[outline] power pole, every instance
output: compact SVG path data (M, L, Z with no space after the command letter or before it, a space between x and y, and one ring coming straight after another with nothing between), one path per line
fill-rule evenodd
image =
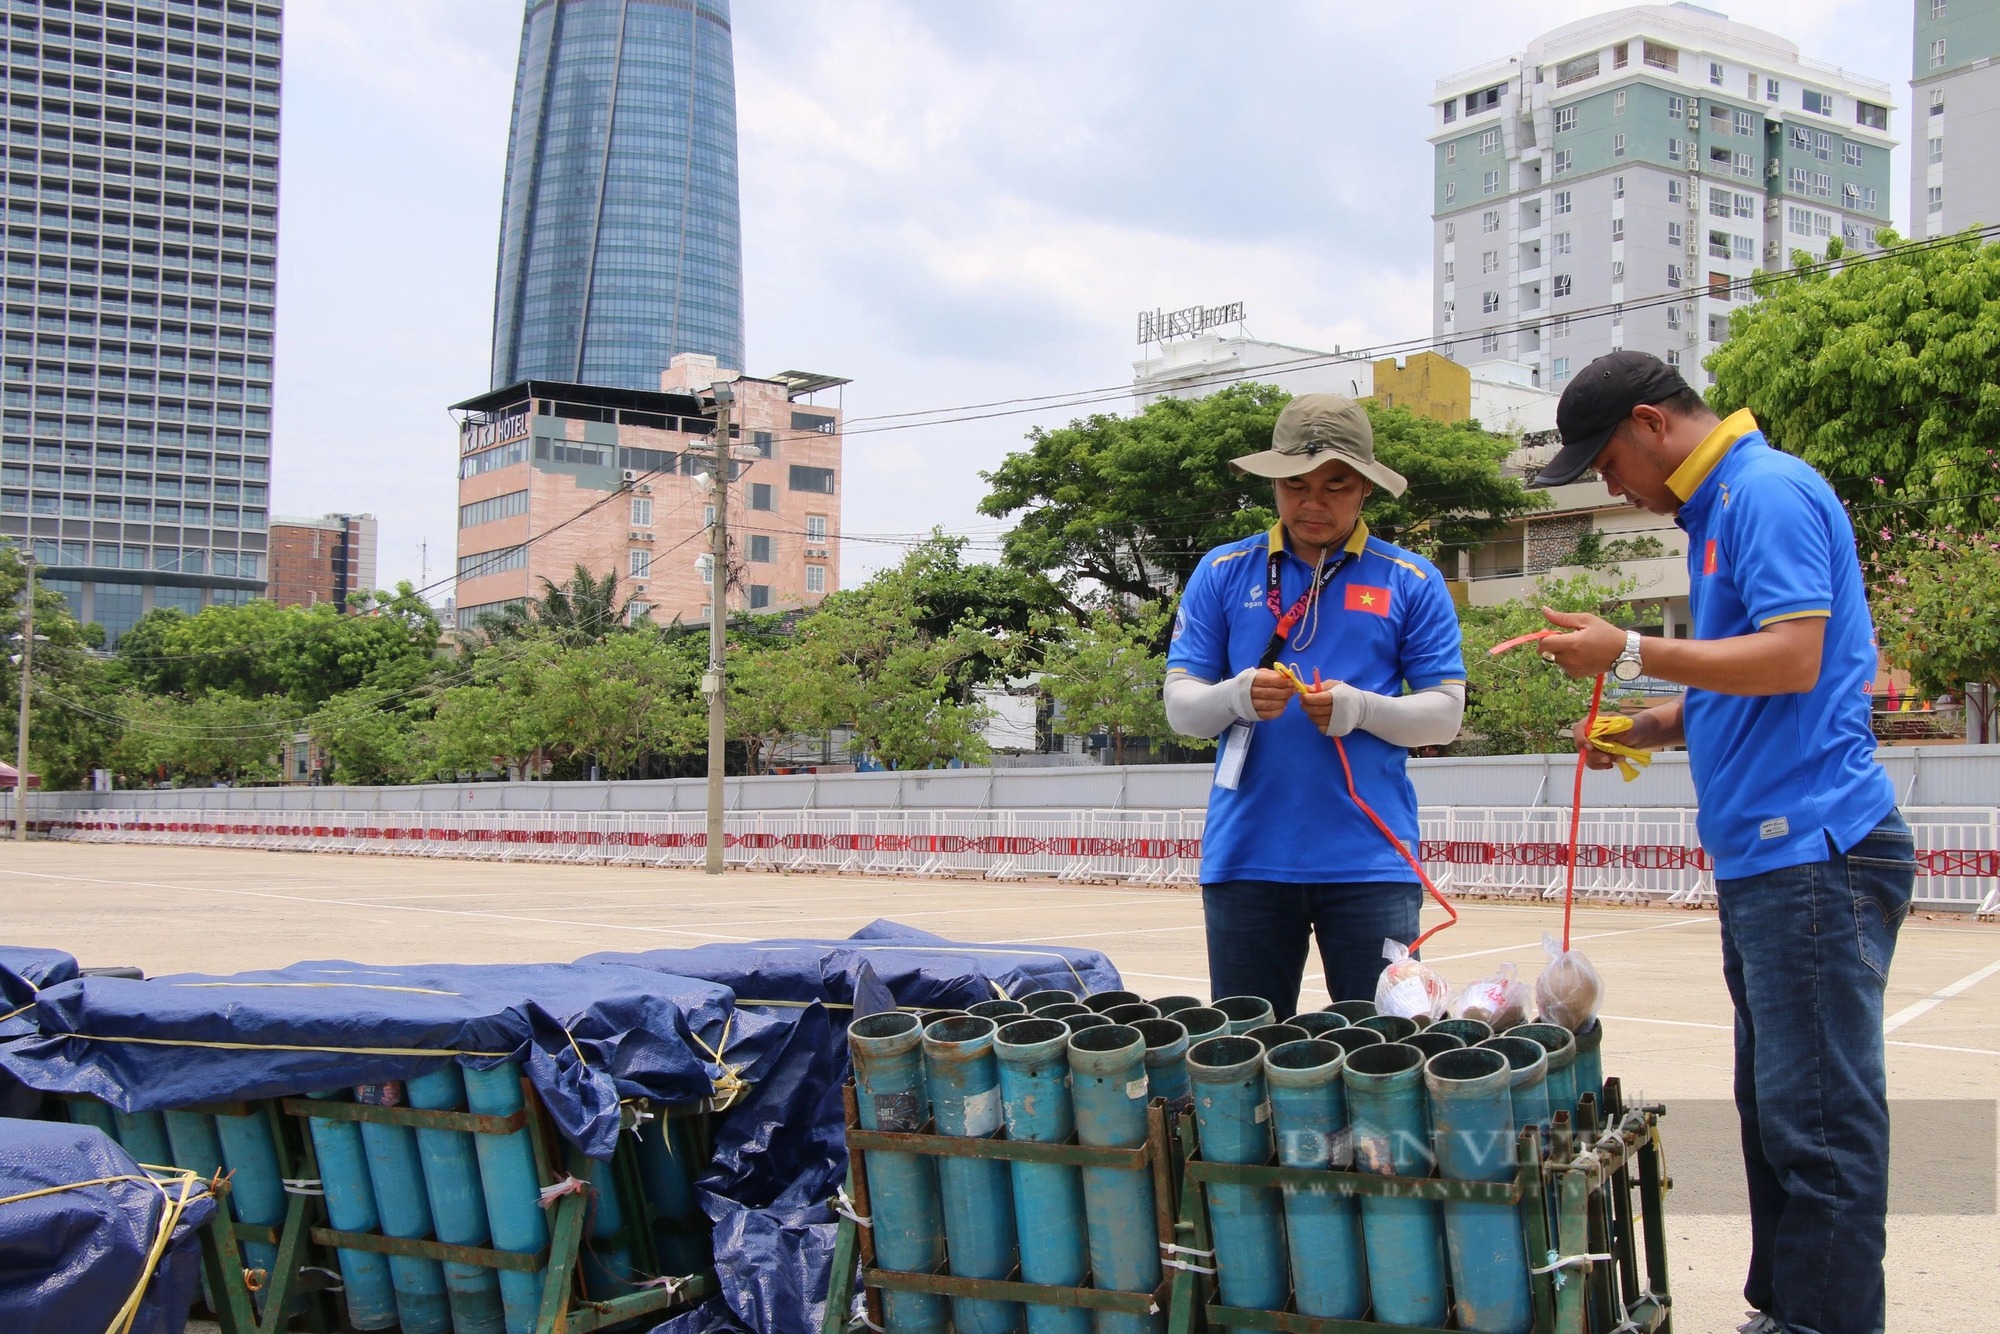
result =
M715 385L716 421L712 493L715 499L715 519L710 532L711 564L709 570L711 606L709 666L702 685L708 696L708 747L706 844L706 873L721 876L724 869L724 783L726 752L725 715L725 648L728 575L727 511L730 475L730 437L734 390L728 383Z
M35 582L34 562L31 554L24 553L22 560L25 574L25 587L21 634L19 705L17 729L15 824L14 836L17 842L25 841L28 776L28 750L33 631L32 618Z

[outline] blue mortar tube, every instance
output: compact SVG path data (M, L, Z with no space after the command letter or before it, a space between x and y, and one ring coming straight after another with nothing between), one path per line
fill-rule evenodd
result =
M689 1118L661 1114L654 1120L637 1128L639 1166L656 1225L656 1251L669 1275L694 1275L708 1266L708 1252L700 1236L709 1224L698 1208L691 1183L703 1165L694 1160L695 1148L689 1129Z
M1157 1008L1148 1002L1134 1002L1112 1008L1102 1012L1116 1024L1133 1025L1141 1020L1161 1017Z
M1339 1014L1348 1020L1350 1024L1377 1014L1378 1010L1372 999L1351 999L1331 1003L1323 1008L1325 1012Z
M1077 993L1061 989L1046 989L1030 993L1019 998L1021 1003L1029 1013L1037 1013L1053 1005L1075 1003L1079 1000Z
M1433 1117L1440 1176L1455 1181L1508 1182L1516 1176L1510 1065L1505 1055L1489 1048L1460 1048L1433 1056L1425 1065L1425 1081ZM1483 1334L1528 1334L1533 1322L1526 1253L1519 1207L1501 1204L1446 1201L1443 1208L1458 1329Z
M1261 1043L1267 1050L1294 1041L1303 1040L1311 1036L1306 1030L1287 1023L1269 1023L1246 1031L1243 1035Z
M1498 1036L1476 1044L1480 1048L1496 1050L1508 1059L1510 1068L1511 1101L1516 1135L1530 1124L1546 1128L1550 1125L1550 1106L1547 1093L1547 1052L1541 1045L1528 1038L1511 1036Z
M1348 1021L1342 1016L1324 1011L1307 1011L1296 1014L1285 1022L1294 1027L1302 1029L1311 1037L1318 1037L1334 1029L1348 1027Z
M1428 1177L1432 1167L1421 1051L1409 1045L1384 1043L1349 1052L1343 1072L1358 1171L1414 1177ZM1446 1314L1446 1282L1441 1215L1437 1201L1364 1196L1360 1205L1376 1321L1386 1323L1441 1328Z
M956 1017L964 1015L965 1011L961 1009L945 1008L922 1011L918 1016L920 1029L945 1018Z
M119 1140L113 1110L106 1104L94 1098L76 1097L67 1100L67 1112L69 1121L74 1124L95 1128L114 1140Z
M1138 1029L1123 1025L1099 1025L1071 1035L1068 1055L1072 1078L1072 1099L1079 1143L1091 1147L1136 1148L1147 1143L1149 1094L1146 1038ZM1150 1169L1090 1167L1082 1169L1092 1273L1097 1288L1127 1292L1153 1292L1162 1278L1159 1230L1155 1210L1154 1176ZM1100 1311L1095 1318L1096 1334L1162 1334L1166 1316Z
M143 1165L174 1166L173 1153L162 1114L157 1112L129 1113L114 1110L112 1114L116 1139L137 1162Z
M492 1237L472 1134L459 1131L419 1128L415 1134L436 1240L447 1244L486 1247ZM496 1270L446 1261L443 1270L455 1334L504 1334L505 1320ZM466 1109L465 1084L458 1065L447 1062L434 1072L407 1080L406 1091L410 1105L417 1109L460 1112Z
M1603 1118L1602 1095L1602 1049L1603 1029L1601 1019L1593 1019L1586 1028L1575 1034L1576 1054L1572 1067L1576 1093L1579 1100L1586 1094L1592 1095L1597 1102L1600 1122Z
M878 1267L899 1272L933 1273L943 1269L946 1257L944 1224L935 1160L921 1155L872 1150L865 1157L873 1236ZM905 1133L922 1132L928 1119L920 1024L916 1015L896 1011L855 1019L847 1029L856 1085L859 1122L863 1129ZM893 1334L942 1334L947 1325L946 1299L936 1294L884 1291L885 1326Z
M328 1222L337 1231L371 1233L379 1230L379 1219L358 1123L318 1118L306 1119L321 1177ZM386 1255L342 1248L336 1252L349 1322L356 1330L369 1331L391 1328L398 1323L393 1286ZM325 1092L308 1095L315 1100L334 1100L336 1094Z
M1420 1026L1412 1019L1402 1016L1378 1014L1354 1020L1354 1026L1373 1030L1380 1033L1387 1042L1396 1043L1420 1031Z
M1076 1128L1070 1099L1067 1054L1070 1031L1063 1021L1026 1017L1000 1027L994 1039L1004 1120L1010 1140L1064 1144ZM1032 1224L1021 1231L1019 1249L1022 1282L1073 1287L1083 1285L1089 1272L1084 1195L1078 1169L1063 1165L1016 1161L1009 1164L1015 1216ZM1090 1312L1084 1308L1029 1304L1025 1307L1028 1334L1090 1334Z
M1164 1099L1171 1110L1185 1112L1191 1109L1191 1089L1186 1068L1186 1055L1190 1042L1186 1027L1173 1019L1151 1018L1131 1024L1146 1041L1145 1065L1151 1096Z
M1364 1046L1382 1045L1384 1040L1381 1034L1373 1030L1350 1025L1343 1028L1329 1030L1319 1035L1321 1039L1337 1045L1349 1056Z
M1491 1026L1484 1021L1466 1018L1446 1018L1434 1022L1424 1031L1430 1033L1445 1033L1458 1037L1465 1046L1474 1046L1495 1035Z
M1260 1043L1241 1035L1207 1039L1190 1049L1188 1060L1201 1155L1210 1162L1261 1165L1270 1162L1273 1144L1264 1076L1264 1051ZM1206 1186L1221 1303L1233 1307L1268 1310L1283 1308L1288 1290L1285 1252L1280 1223L1281 1201L1277 1190L1212 1181Z
M410 1127L362 1121L361 1136L383 1234L395 1238L428 1240L432 1234L432 1220L415 1133ZM401 1325L406 1334L450 1334L451 1313L441 1264L434 1260L404 1256L390 1256L390 1268ZM369 1085L356 1089L356 1101L386 1106L401 1105L406 1099L402 1084Z
M1364 1245L1356 1200L1325 1187L1288 1186L1281 1188L1295 1298L1300 1315L1359 1320L1369 1306ZM1335 1044L1309 1038L1267 1051L1264 1066L1280 1165L1297 1168L1349 1170L1352 1159L1345 1095L1341 1074L1346 1054Z
M1083 997L1083 1004L1093 1012L1104 1013L1118 1006L1143 1002L1143 998L1136 993L1128 990L1106 990Z
M474 1137L493 1248L529 1254L541 1251L549 1244L546 1216L539 1199L540 1183L530 1128L526 1127L502 1136L482 1134ZM509 1061L485 1070L461 1069L470 1113L508 1117L525 1107L519 1064ZM539 1315L547 1269L526 1272L500 1271L498 1277L508 1334L533 1334Z
M168 1111L161 1114L161 1123L168 1145L169 1155L162 1162L186 1170L194 1171L207 1180L223 1171L220 1144L215 1130L213 1117L205 1114L181 1111ZM208 1277L204 1271L202 1282L205 1299L211 1310L219 1310L217 1297L209 1291Z
M925 1027L922 1042L926 1086L938 1135L984 1139L998 1134L1003 1124L998 1066L992 1047L996 1026L992 1020L968 1015L942 1020ZM1003 1160L945 1157L938 1164L948 1254L954 1276L1003 1280L1011 1275L1018 1257L1009 1164ZM956 1297L951 1299L953 1325L959 1334L1011 1334L1023 1321L1020 1303Z
M998 1024L1005 1024L1010 1018L1027 1015L1028 1011L1022 1002L1009 999L994 999L976 1004L967 1008L965 1013L972 1016L991 1018Z
M1575 1035L1558 1025L1541 1023L1529 1023L1507 1030L1507 1035L1530 1038L1543 1046L1548 1056L1547 1088L1551 1114L1568 1112L1573 1122L1576 1114L1577 1090L1574 1066L1577 1050Z
M1275 1022L1275 1013L1270 1001L1260 996L1239 995L1217 999L1209 1007L1223 1012L1228 1019L1230 1035L1241 1035L1256 1027Z
M625 1295L638 1290L633 1279L639 1276L631 1251L623 1236L626 1213L626 1202L611 1163L587 1158L585 1174L594 1191L588 1229L589 1242L582 1256L588 1295L594 1300Z
M1208 1006L1185 1008L1175 1012L1172 1019L1188 1031L1190 1046L1208 1037L1228 1035L1228 1017L1220 1011Z
M1172 1017L1177 1011L1205 1007L1205 1002L1200 998L1189 995L1174 995L1154 998L1151 1002L1159 1013L1160 1017Z
M1402 1039L1405 1044L1417 1047L1427 1059L1448 1050L1463 1049L1467 1044L1457 1035L1426 1030Z
M1095 1013L1083 1004L1072 1000L1048 1003L1031 1012L1037 1017L1067 1020L1076 1016Z
M1107 1015L1093 1012L1086 1012L1078 1015L1065 1016L1062 1020L1074 1033L1096 1027L1113 1026L1113 1022Z
M244 1116L216 1116L215 1123L224 1165L232 1173L230 1200L233 1213L240 1222L267 1227L282 1227L288 1211L283 1179L269 1117L260 1105ZM246 1240L241 1243L247 1264L276 1276L277 1247L269 1242ZM304 1299L295 1297L288 1305L288 1314L304 1311Z

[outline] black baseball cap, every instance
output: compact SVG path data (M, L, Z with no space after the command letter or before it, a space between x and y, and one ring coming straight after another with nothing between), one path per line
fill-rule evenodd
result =
M1637 406L1663 403L1689 388L1679 371L1650 353L1620 349L1592 361L1570 381L1558 402L1556 420L1562 447L1556 456L1527 484L1532 488L1556 486L1571 483L1590 467L1612 434Z

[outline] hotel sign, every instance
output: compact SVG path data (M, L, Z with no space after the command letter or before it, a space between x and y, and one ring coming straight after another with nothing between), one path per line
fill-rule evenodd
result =
M461 426L461 455L468 454L488 447L505 443L528 434L530 427L530 415L525 404L522 408L496 420L486 423L467 422Z
M1244 320L1244 303L1240 301L1215 307L1196 306L1170 312L1156 311L1137 313L1138 343L1143 344L1196 336L1210 329Z

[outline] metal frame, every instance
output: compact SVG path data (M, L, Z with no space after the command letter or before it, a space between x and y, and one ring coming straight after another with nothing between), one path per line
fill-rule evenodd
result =
M1157 1098L1149 1105L1146 1143L1130 1149L944 1136L927 1131L914 1133L862 1130L853 1082L848 1081L842 1090L849 1161L847 1192L856 1215L873 1215L865 1165L869 1150L895 1151L933 1157L958 1157L1151 1171L1154 1181L1156 1234L1161 1240L1173 1235L1174 1161L1166 1104ZM1166 1310L1174 1280L1166 1279L1152 1292L1132 1292L956 1276L947 1272L913 1273L877 1269L872 1232L845 1216L838 1230L821 1334L841 1334L849 1328L858 1271L869 1321L879 1330L882 1320L881 1291L908 1291L1149 1315Z

